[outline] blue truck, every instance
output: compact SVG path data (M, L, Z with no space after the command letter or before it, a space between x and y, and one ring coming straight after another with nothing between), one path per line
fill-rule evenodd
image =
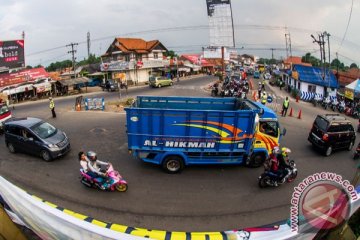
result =
M134 103L131 107L125 108L127 121L127 132L129 152L134 156L141 159L145 162L161 165L168 173L175 173L181 171L186 165L201 164L246 164L251 166L256 131L260 117L264 110L254 103L250 101L233 98L214 98L180 97L138 96Z

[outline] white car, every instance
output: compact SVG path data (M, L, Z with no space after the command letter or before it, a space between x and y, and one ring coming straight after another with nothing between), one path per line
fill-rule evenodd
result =
M264 79L268 80L271 79L271 74L269 73L265 73L264 75Z

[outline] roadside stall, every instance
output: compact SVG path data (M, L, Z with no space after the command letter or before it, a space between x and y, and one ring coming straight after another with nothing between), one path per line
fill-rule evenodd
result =
M49 79L39 79L41 80L37 80L33 85L36 95L39 98L47 97L51 95L52 86L50 81L47 80Z
M356 101L356 100L360 99L360 79L358 79L345 86L345 90L344 92L345 98L352 101Z
M55 86L56 84L56 93L58 96L71 94L72 93L75 91L81 91L81 87L86 87L86 83L90 82L89 81L89 78L85 77L81 77L79 78L70 79L60 80L56 81Z

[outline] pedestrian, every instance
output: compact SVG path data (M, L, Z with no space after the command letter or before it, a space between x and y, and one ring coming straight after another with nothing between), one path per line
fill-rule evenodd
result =
M49 97L49 102L50 100L49 107L52 113L52 117L55 118L56 118L55 108L55 104L52 98L53 97Z
M265 80L262 80L262 87L261 87L264 92L265 90Z
M289 101L288 97L286 97L283 103L282 114L283 118L284 117L286 116L289 105Z
M261 97L261 95L262 91L260 87L258 90L258 99L262 98Z

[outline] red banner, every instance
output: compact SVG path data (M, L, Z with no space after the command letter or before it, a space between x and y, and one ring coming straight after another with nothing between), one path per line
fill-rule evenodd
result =
M30 82L40 78L45 78L49 77L49 75L44 68L36 68L34 69L28 69L20 71L15 73L5 74L0 74L0 87L22 83L26 82Z

